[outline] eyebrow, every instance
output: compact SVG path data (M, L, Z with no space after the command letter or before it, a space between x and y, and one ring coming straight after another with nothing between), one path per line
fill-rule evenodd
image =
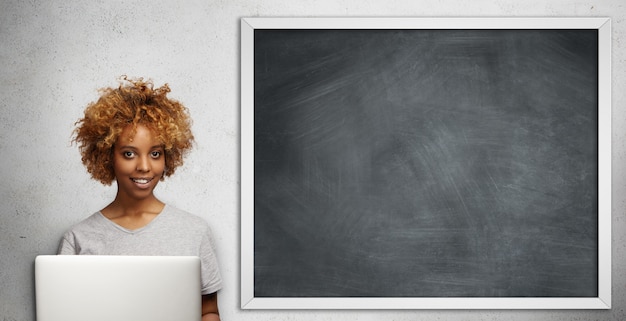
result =
M128 145L123 145L125 146L120 146L117 148L122 149L132 149L137 150L138 148L134 146ZM151 149L164 149L164 146L162 145L155 145L151 147L149 148Z

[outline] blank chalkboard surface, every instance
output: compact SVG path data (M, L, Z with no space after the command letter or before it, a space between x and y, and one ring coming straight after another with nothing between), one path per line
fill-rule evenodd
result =
M598 30L267 30L254 30L254 297L596 297L598 293Z

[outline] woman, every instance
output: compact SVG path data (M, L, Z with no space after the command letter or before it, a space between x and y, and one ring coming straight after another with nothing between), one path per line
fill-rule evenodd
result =
M74 139L79 145L83 163L92 177L107 185L117 181L117 193L115 199L107 206L74 226L64 235L59 248L59 254L84 255L188 255L200 257L202 266L202 321L219 320L217 293L222 283L215 253L215 247L208 224L200 218L157 200L153 192L159 181L173 174L178 166L182 165L184 156L192 146L193 137L187 108L177 101L167 98L167 94L170 90L167 84L154 90L152 82L144 82L141 78L134 80L123 77L124 83L117 88L104 89L98 101L87 106L83 118L78 121Z

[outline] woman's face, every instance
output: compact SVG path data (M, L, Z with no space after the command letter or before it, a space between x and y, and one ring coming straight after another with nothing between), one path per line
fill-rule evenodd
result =
M156 186L163 175L165 168L165 159L164 150L162 144L156 140L151 130L142 125L137 125L134 137L129 136L133 127L129 125L124 129L114 145L113 156L113 162L114 172L118 186L118 194L137 200L144 199L153 195L153 191Z

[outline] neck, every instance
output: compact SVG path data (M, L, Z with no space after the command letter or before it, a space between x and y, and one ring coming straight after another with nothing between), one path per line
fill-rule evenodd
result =
M161 212L165 204L159 200L153 195L144 199L136 200L138 199L131 199L123 196L118 193L118 194L112 203L108 205L105 209L114 212L118 213L118 215L131 216L140 216L146 214L157 214Z

